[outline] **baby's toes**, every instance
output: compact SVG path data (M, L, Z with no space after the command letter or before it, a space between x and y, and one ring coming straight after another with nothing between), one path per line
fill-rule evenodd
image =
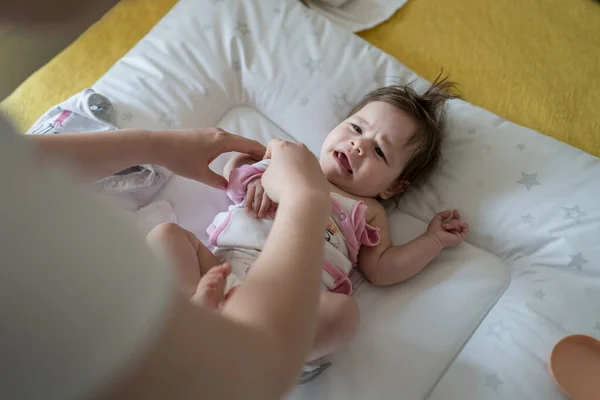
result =
M227 276L229 271L228 267L217 266L210 269L201 279L197 287L196 292L192 297L192 302L203 305L207 307L216 309L218 305L223 299Z

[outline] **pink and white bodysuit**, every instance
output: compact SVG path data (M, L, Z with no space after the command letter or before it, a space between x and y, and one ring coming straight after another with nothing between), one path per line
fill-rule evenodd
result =
M247 272L262 250L273 223L274 211L267 218L259 219L249 214L244 207L247 185L255 179L261 177L270 160L264 160L252 165L245 165L232 171L230 175L228 194L235 204L229 207L228 211L219 213L207 230L210 244L216 247L215 254L220 263L231 263L232 271L227 284L226 293L230 293L231 289L240 284ZM366 215L367 207L363 202L345 197L336 193L331 193L332 209L325 233L325 259L322 274L322 285L324 290L350 295L352 291L352 285L348 276L353 268L357 266L359 249L362 245L373 246L379 243L379 229L366 224Z

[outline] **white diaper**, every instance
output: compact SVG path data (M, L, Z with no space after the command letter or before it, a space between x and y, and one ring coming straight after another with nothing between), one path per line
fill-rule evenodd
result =
M232 271L227 280L225 291L225 298L229 297L231 291L243 281L250 267L254 264L260 253L259 251L251 249L235 248L218 248L214 253L219 263L220 264L227 263L231 265Z

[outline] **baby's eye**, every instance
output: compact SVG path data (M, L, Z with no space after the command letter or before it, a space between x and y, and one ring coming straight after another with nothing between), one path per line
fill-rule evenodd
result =
M380 147L375 147L375 151L377 155L378 155L385 160L385 156L383 152Z
M356 124L352 124L353 129L359 134L362 134L363 133L361 128L357 125Z

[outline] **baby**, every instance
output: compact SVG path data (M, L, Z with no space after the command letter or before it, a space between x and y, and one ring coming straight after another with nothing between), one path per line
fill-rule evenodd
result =
M457 97L452 94L453 83L439 79L423 94L417 94L410 86L391 86L378 89L366 95L349 116L330 132L323 144L320 155L320 165L331 186L332 210L325 234L325 261L322 274L323 291L320 298L317 333L310 360L316 359L331 352L352 339L358 329L359 311L351 295L352 285L348 277L353 268L358 267L369 281L376 285L390 285L405 281L416 275L445 248L457 246L465 239L469 228L457 210L440 212L431 220L425 233L406 244L394 246L391 240L385 210L380 202L402 194L409 185L425 180L439 161L445 120L443 106L446 100ZM215 308L233 293L262 250L272 225L276 207L263 190L260 178L269 160L258 161L240 153L226 165L224 175L229 177L229 195L235 203L228 211L217 215L208 231L211 243L216 249L214 254L191 233L174 224L161 224L151 232L148 238L151 247L163 249L176 264L184 289L192 300Z

